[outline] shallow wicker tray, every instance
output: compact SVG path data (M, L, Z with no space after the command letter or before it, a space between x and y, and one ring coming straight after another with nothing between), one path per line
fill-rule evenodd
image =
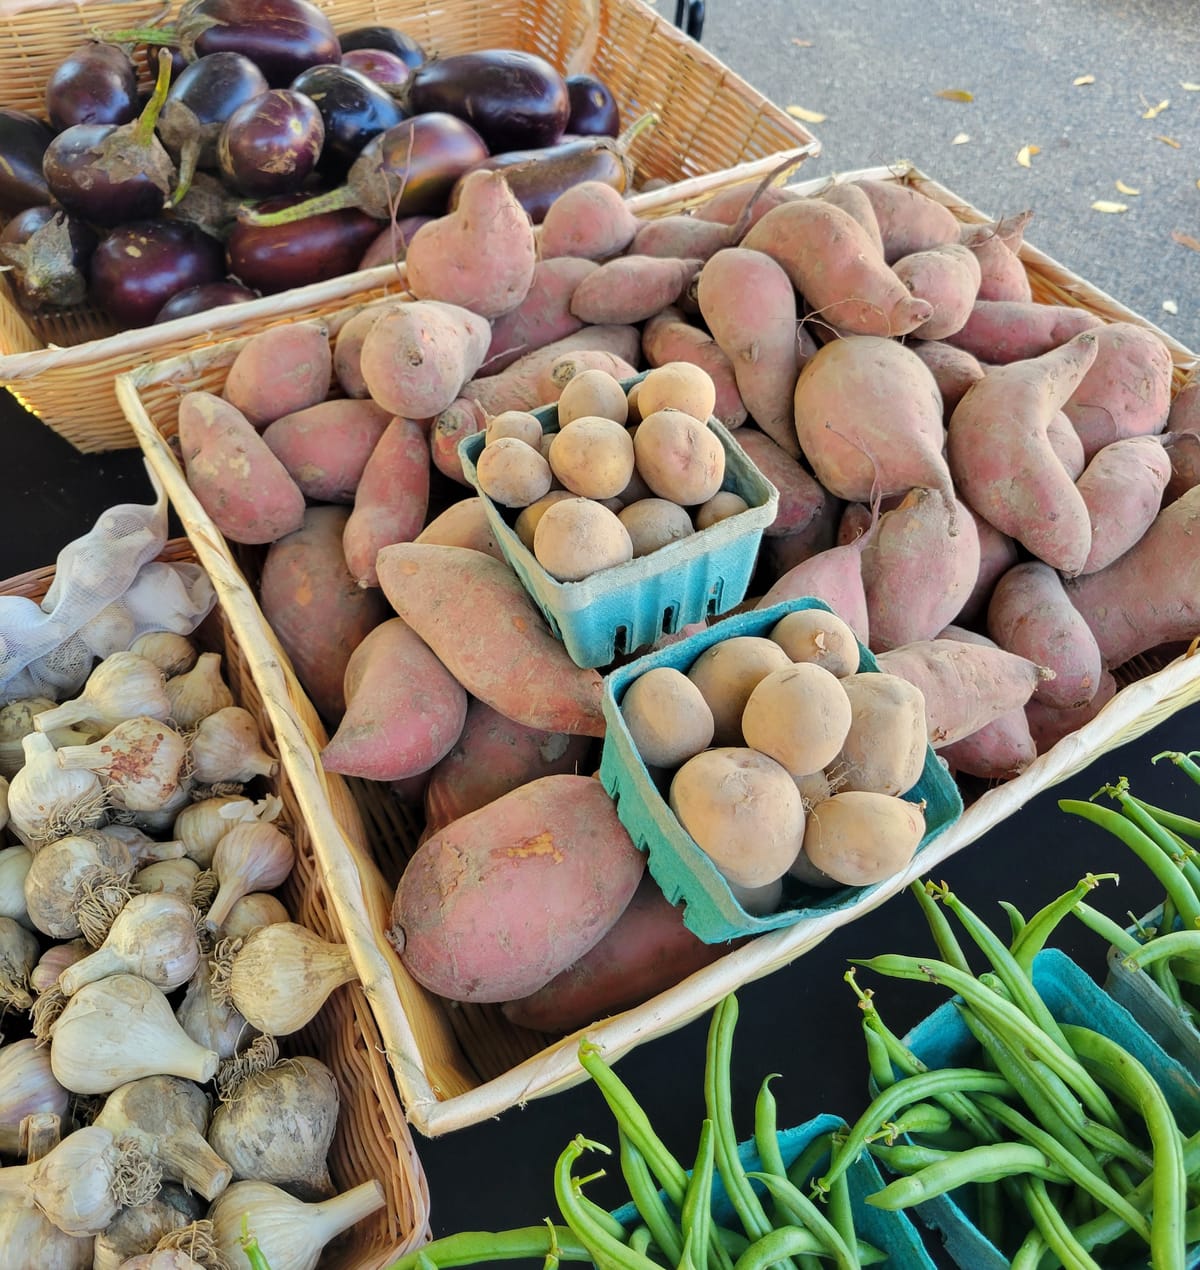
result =
M385 1040L409 1121L430 1137L485 1120L513 1106L584 1080L576 1055L577 1035L552 1039L509 1024L496 1006L451 1005L414 983L382 936L394 886L422 827L381 786L325 774L317 761L311 708L261 617L245 579L255 577L255 552L232 553L187 486L169 440L175 433L178 397L194 387L218 391L240 344L236 341L123 375L116 390L134 431L223 599L237 615L239 641L252 660L317 848L329 867L360 871L361 894L342 887L334 898ZM1021 776L984 792L905 872L883 884L859 905L756 937L643 1005L615 1015L584 1029L611 1059L697 1018L735 988L787 964L845 924L899 893L912 880L996 826L1036 794L1087 766L1097 756L1140 735L1200 697L1200 656L1171 662L1142 658L1119 673L1124 686L1094 720L1035 761ZM1037 300L1085 308L1108 320L1131 321L1155 330L1172 352L1176 392L1197 362L1196 355L1044 254L1027 245L1021 252ZM875 168L844 174L904 182L948 205L964 223L990 219L947 189L909 167ZM354 309L329 318L330 338ZM821 179L795 187L809 193L828 183ZM366 841L357 833L360 821L368 828Z
M677 195L659 190L638 199L637 210L671 209L693 182L720 172L720 181L765 174L792 155L798 162L821 149L810 131L767 100L720 61L639 0L510 0L483 4L472 0L388 0L315 0L340 31L378 22L401 27L433 54L506 46L542 55L563 71L594 73L610 86L625 122L653 109L660 122L634 141L635 189L652 179L684 184ZM382 267L119 335L101 314L87 306L32 318L14 304L7 286L0 287L0 382L33 413L82 452L97 452L136 444L108 384L118 372L278 322L332 311L356 297L399 289L394 267ZM69 50L100 31L143 26L163 7L155 0L4 0L0 5L0 105L44 114L44 86L49 73Z
M378 1270L429 1239L429 1197L423 1172L383 1050L379 1029L363 990L355 982L336 989L310 1024L286 1040L286 1052L318 1056L336 1076L340 1095L339 1121L329 1156L329 1171L340 1192L376 1177L383 1187L386 1205L327 1246L319 1270ZM336 891L357 879L344 868L330 867L317 850L286 763L279 774L265 785L284 802L279 824L291 835L297 852L293 872L278 893L292 918L329 941L342 940ZM279 741L228 607L222 596L194 637L207 649L222 653L222 670L237 703L255 715L266 750L279 754ZM53 565L0 582L0 594L41 600L56 574ZM158 558L174 562L197 560L197 553L187 540L172 540ZM356 820L353 805L338 809L348 832ZM303 716L306 704L299 701L294 708Z

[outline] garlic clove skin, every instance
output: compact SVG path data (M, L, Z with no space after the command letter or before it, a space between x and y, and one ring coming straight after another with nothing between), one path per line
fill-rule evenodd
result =
M137 716L117 724L100 740L89 745L61 747L57 752L58 766L67 771L91 771L101 778L110 807L135 812L155 812L167 806L180 790L188 746L183 737L164 723L148 716Z
M118 599L102 609L79 628L78 634L90 651L97 657L102 659L122 650L126 650L136 635L137 626L127 606Z
M210 867L214 850L221 838L236 822L252 822L258 819L253 800L237 795L219 795L191 803L178 813L173 823L172 836L183 843L186 854L204 870Z
M132 885L135 890L142 893L166 893L174 895L190 903L196 880L201 872L200 867L187 857L160 861L145 865L133 875Z
M170 715L170 703L167 697L163 672L153 662L139 654L127 650L114 653L100 661L91 672L79 696L34 717L34 726L40 733L57 727L85 724L108 730L127 720L142 716L164 721Z
M129 649L153 662L168 679L190 670L197 660L197 650L194 644L185 636L168 631L146 632L134 640Z
M109 823L98 831L107 837L120 841L127 849L135 868L154 862L181 859L187 854L182 843L177 840L159 840L151 837L140 827L134 824Z
M104 1231L95 1238L91 1270L121 1270L133 1259L151 1255L160 1239L187 1226L190 1220L188 1215L168 1199L165 1188L162 1192L143 1205L123 1208Z
M66 969L92 952L92 947L81 937L64 942L57 942L50 945L42 955L30 975L30 985L33 991L39 994L44 993L56 986L60 974Z
M33 998L29 990L31 973L37 962L40 950L37 938L26 928L11 918L0 916L0 1011L10 1007L27 1012L33 1006Z
M274 824L257 821L235 823L219 841L212 857L211 867L219 879L219 889L204 921L210 931L220 931L233 906L240 898L254 891L270 891L282 884L294 867L295 851L291 839Z
M36 1208L27 1204L18 1196L0 1194L0 1249L4 1249L6 1270L93 1270L93 1236L73 1236L63 1233Z
M246 782L257 776L272 777L278 772L278 762L262 748L257 723L249 711L237 706L229 706L218 710L200 721L191 738L191 757L195 779L201 783Z
M209 962L202 958L199 966L189 982L183 998L176 1009L176 1018L187 1035L203 1048L215 1051L222 1061L232 1058L247 1048L259 1034L228 1001L218 999L213 990Z
M203 1265L178 1248L164 1248L147 1253L139 1254L119 1264L119 1270L206 1270ZM103 1270L98 1259L92 1270Z
M49 1113L66 1118L71 1096L56 1080L51 1069L48 1051L29 1037L0 1047L0 1153L14 1156L19 1153L21 1123L26 1117L40 1113Z
M189 775L185 776L181 775L177 791L160 807L154 810L123 813L130 823L150 834L163 835L169 831L180 811L192 802L192 794L195 784L194 778Z
M90 771L64 771L58 764L56 751L49 738L38 732L31 732L21 739L25 762L11 780L8 793L9 823L21 842L35 852L47 843L101 824L107 811L100 779Z
M129 896L128 886L134 867L124 844L92 829L61 838L36 852L25 879L25 901L30 920L37 930L56 939L72 939L84 933L83 928L89 921L88 908L92 910L90 929L106 929Z
M221 654L210 652L201 654L193 668L168 680L166 684L166 692L171 704L171 717L176 727L183 729L195 727L203 719L221 709L234 705L234 696L221 675Z
M28 929L35 929L26 909L24 893L25 879L32 863L32 852L22 845L0 848L0 915L17 921Z
M266 892L255 891L245 895L235 902L219 931L224 939L244 939L252 932L262 926L291 920L287 909L276 897Z

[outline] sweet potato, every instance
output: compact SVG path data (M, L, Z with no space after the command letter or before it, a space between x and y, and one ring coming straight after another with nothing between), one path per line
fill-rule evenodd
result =
M365 636L390 614L379 590L360 588L346 566L341 541L350 509L340 505L308 507L302 527L271 545L263 563L259 586L259 601L265 617L291 661L299 679L319 713L330 723L336 723L345 711L344 674L348 658Z
M389 310L372 325L363 342L360 361L362 374L372 398L391 413L410 419L432 418L452 403L483 362L492 334L487 320L462 307L436 301L414 301Z
M1200 484L1200 430L1193 432L1189 431L1167 432L1161 439L1171 465L1171 476L1163 496L1164 505L1174 502L1188 490Z
M518 307L532 285L536 260L534 226L500 171L480 170L468 172L459 184L457 205L444 216L436 217L415 232L408 244L405 261L408 289L418 298L462 306L485 318L494 319Z
M1103 320L1083 308L1030 302L977 300L965 324L957 331L946 337L948 342L969 352L986 365L999 365L1038 357L1064 344L1082 332L1095 330L1103 326Z
M1017 545L1009 536L1002 533L968 507L975 526L980 546L980 568L971 590L956 619L958 623L969 626L983 620L992 591L998 578L1018 561L1019 555Z
M764 537L760 551L761 577L766 585L770 585L796 566L838 545L836 541L837 519L843 505L839 500L828 497L817 514L805 529L788 535Z
M332 356L327 327L317 322L299 322L270 328L248 338L229 368L222 395L241 412L251 424L260 429L278 417L315 404L325 399L329 390L332 371Z
M1105 568L1136 543L1150 526L1162 505L1163 494L1172 476L1172 459L1157 436L1132 436L1109 444L1098 451L1076 482L1076 486L1088 510L1092 528L1091 550L1081 572L1090 573Z
M821 199L807 198L781 205L764 216L742 239L743 248L763 251L783 267L793 284L825 321L848 333L897 337L909 333L931 316L932 306L912 296L878 255L867 231L844 210Z
M333 346L332 363L334 377L347 397L361 399L370 396L361 368L361 355L363 342L370 329L383 313L404 303L398 297L365 305L359 311L348 318L340 327Z
M741 430L737 441L759 470L776 488L779 494L778 509L775 518L763 531L765 536L778 537L801 533L820 515L830 499L826 491L809 472L764 433L749 427Z
M732 366L741 400L760 429L793 458L800 453L792 421L792 399L799 368L797 362L797 312L794 288L784 269L768 255L739 247L721 250L703 265L696 286L697 301L707 327Z
M869 532L851 544L828 548L806 558L778 577L754 607L763 608L791 599L809 596L823 600L851 627L860 642L869 646L869 620L861 567L862 551L871 538Z
M379 549L394 543L412 541L424 526L429 497L430 477L429 447L419 426L411 420L397 417L391 421L367 462L355 494L354 506L344 530L343 545L347 566L362 587L378 585L375 561Z
M567 189L554 200L541 223L539 247L543 260L564 257L575 257L593 261L603 261L623 253L630 245L641 224L618 191L603 182L589 181Z
M470 548L500 559L504 558L488 519L483 498L477 495L457 500L428 522L413 540L414 542Z
M955 242L900 257L893 265L893 270L913 295L930 303L933 311L929 318L914 330L913 335L926 340L938 340L960 329L965 323L977 296L980 278L979 262L969 248Z
M703 261L689 258L679 259L626 255L604 263L580 282L572 296L570 312L588 325L629 324L645 320L677 301L701 267Z
M1041 356L993 369L967 392L951 417L947 446L950 468L961 498L1000 531L1014 538L1039 559L1067 574L1075 574L1084 566L1091 544L1090 523L1084 501L1048 441L1047 427L1096 357L1096 335L1085 331L1068 343Z
M1159 434L1165 430L1171 401L1173 363L1169 349L1154 332L1132 323L1113 322L1097 330L1097 358L1062 408L1082 440L1085 457L1089 462L1102 447L1121 438Z
M1046 435L1050 446L1058 460L1072 481L1078 481L1087 466L1087 462L1082 441L1065 413L1060 410L1053 415L1047 425Z
M757 185L748 182L724 189L696 208L694 213L697 218L727 225L737 223L751 203L747 230L775 207L783 203L797 200L802 196L795 191L783 186L770 186L760 192Z
M374 628L349 656L344 675L346 710L334 735L320 753L324 770L381 781L404 780L430 770L448 753L463 731L468 705L466 692L420 638L399 618L390 618Z
M701 367L710 376L716 391L716 400L713 415L728 428L739 428L747 419L747 409L740 396L732 362L711 335L688 322L678 308L669 306L646 322L642 332L642 350L649 367L658 367L668 363L682 361Z
M1200 372L1193 371L1172 402L1168 415L1167 433L1200 432Z
M289 473L246 417L231 403L205 391L192 391L181 398L178 416L178 437L185 474L190 487L219 530L232 541L249 544L273 542L301 527L305 508L304 495Z
M536 991L580 958L604 936L626 908L644 874L645 861L616 816L616 808L598 780L585 776L550 775L525 785L442 828L419 847L400 877L386 934L412 976L430 990L457 1001L490 1002L520 998Z
M570 312L570 301L579 282L597 267L593 262L575 257L565 256L537 262L529 291L520 305L493 321L491 341L486 358L478 370L483 374L497 374L526 353L543 347L580 329L583 323Z
M470 693L515 721L548 731L603 735L602 680L598 672L577 667L548 627L515 574L502 562L467 548L409 543L385 547L376 559L380 583L393 608L420 635Z
M1192 639L1200 630L1200 553L1196 549L1200 527L1200 486L1190 490L1160 512L1138 543L1102 570L1067 581L1067 594L1095 634L1106 666L1111 669L1160 644Z
M1038 755L1044 754L1065 737L1087 724L1099 714L1101 710L1117 694L1118 686L1111 672L1104 670L1096 693L1090 702L1083 706L1070 709L1056 709L1036 700L1029 701L1025 708L1026 720Z
M566 385L577 375L589 370L601 371L619 381L636 375L637 369L632 363L606 350L583 349L561 354L542 369L537 382L537 392L542 405L557 401Z
M383 435L392 417L386 410L369 400L334 398L282 417L270 424L262 433L263 440L287 470L306 498L319 502L353 503L355 491L371 453Z
M872 202L863 188L855 182L840 181L835 179L829 186L818 193L816 197L840 207L862 226L871 239L881 257L884 255L884 247L879 225Z
M1017 777L1037 756L1037 748L1031 732L1026 710L1015 709L997 717L973 733L951 744L940 747L938 754L948 765L952 775L966 775L989 781L1003 781Z
M949 209L915 189L897 182L864 178L854 182L867 196L874 210L882 241L884 258L889 265L909 254L959 241L960 223Z
M471 487L463 471L458 450L460 442L467 437L486 430L488 416L481 405L471 398L459 397L434 418L428 439L432 464L441 474L461 485Z
M943 417L947 424L955 407L969 388L986 374L984 369L973 355L940 340L915 340L906 345L925 364L932 374L937 385L943 404Z
M978 259L981 269L981 280L978 296L980 300L1010 300L1028 303L1033 301L1028 273L1018 255L1025 228L1032 217L1032 211L1025 211L992 224L962 226L959 241L970 248Z
M987 632L999 647L1053 670L1053 677L1041 680L1035 689L1034 698L1056 708L1074 708L1090 701L1098 686L1102 668L1100 650L1088 626L1068 599L1058 572L1039 561L1026 561L1011 568L997 581L987 610Z

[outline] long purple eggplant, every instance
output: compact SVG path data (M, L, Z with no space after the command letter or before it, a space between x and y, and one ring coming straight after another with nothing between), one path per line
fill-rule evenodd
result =
M311 215L284 225L265 227L241 221L233 227L227 243L228 272L248 287L267 294L326 280L356 270L363 254L380 230L381 222L352 207L316 215ZM268 200L263 206L269 208L277 205L280 200Z

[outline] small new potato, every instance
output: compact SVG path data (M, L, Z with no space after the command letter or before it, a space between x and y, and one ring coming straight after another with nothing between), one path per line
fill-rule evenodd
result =
M485 445L490 445L502 437L514 437L537 449L541 448L543 429L541 423L532 413L518 410L508 410L489 418L485 432Z
M639 423L642 417L638 404L638 397L642 381L640 380L630 386L626 395L627 407L627 417L626 422L628 426L632 427Z
M838 756L851 726L852 712L850 700L838 679L822 667L809 663L799 663L765 676L750 693L742 716L741 725L746 744L774 758L796 779L824 768Z
M859 672L839 680L852 706L852 722L839 753L827 771L840 791L866 791L899 796L916 784L923 770L926 754L928 734L924 693L908 680L883 672Z
M645 498L625 506L617 515L630 534L635 559L650 553L670 543L695 533L691 518L685 509L667 499Z
M866 791L846 791L834 795L810 810L803 839L803 853L809 864L835 881L854 886L869 885L892 877L910 862L926 830L922 807L896 796Z
M544 511L534 531L534 555L543 568L558 581L578 581L598 571L631 561L633 552L629 534L616 515L597 502L587 498L576 497L555 502Z
M732 491L720 490L711 498L697 508L694 514L695 529L702 530L732 516L748 510L749 506L741 496Z
M545 511L555 503L576 497L569 490L558 488L550 491L534 502L522 509L515 521L514 530L525 547L532 552L536 527Z
M600 369L588 369L574 376L563 389L558 401L558 423L561 430L582 417L602 417L624 425L628 417L628 403L625 390L614 376Z
M697 506L712 498L721 487L725 472L725 454L719 438L697 418L676 409L663 409L644 416L633 438L637 469L654 494L686 506Z
M548 457L553 474L569 490L585 498L600 499L615 497L628 485L634 470L635 457L633 441L623 426L613 420L596 416L587 416L574 421L565 429L554 435L549 448Z
M715 723L714 741L720 746L741 745L743 741L741 722L746 703L757 684L770 673L789 668L792 664L780 646L762 636L734 636L714 644L699 654L687 671L687 676L700 690L712 711Z
M722 747L705 750L681 765L671 782L667 801L681 824L731 884L744 888L763 887L783 876L798 855L804 839L805 811L794 781L778 763L757 751L746 747Z
M639 402L643 417L663 409L674 409L682 411L697 419L707 421L714 411L716 403L716 389L712 378L702 367L688 362L677 361L666 363L650 371L642 381Z
M486 443L477 460L476 471L480 487L494 501L506 507L525 507L543 497L551 488L553 477L550 465L537 449L514 437L501 437L490 444Z
M708 747L712 740L714 725L712 713L699 690L681 671L670 667L656 667L642 674L629 685L621 701L620 710L634 744L644 763L651 767L676 768Z
M781 618L769 633L769 637L781 646L793 662L819 665L840 679L859 671L861 651L851 627L841 618L822 609L813 608L794 611Z

